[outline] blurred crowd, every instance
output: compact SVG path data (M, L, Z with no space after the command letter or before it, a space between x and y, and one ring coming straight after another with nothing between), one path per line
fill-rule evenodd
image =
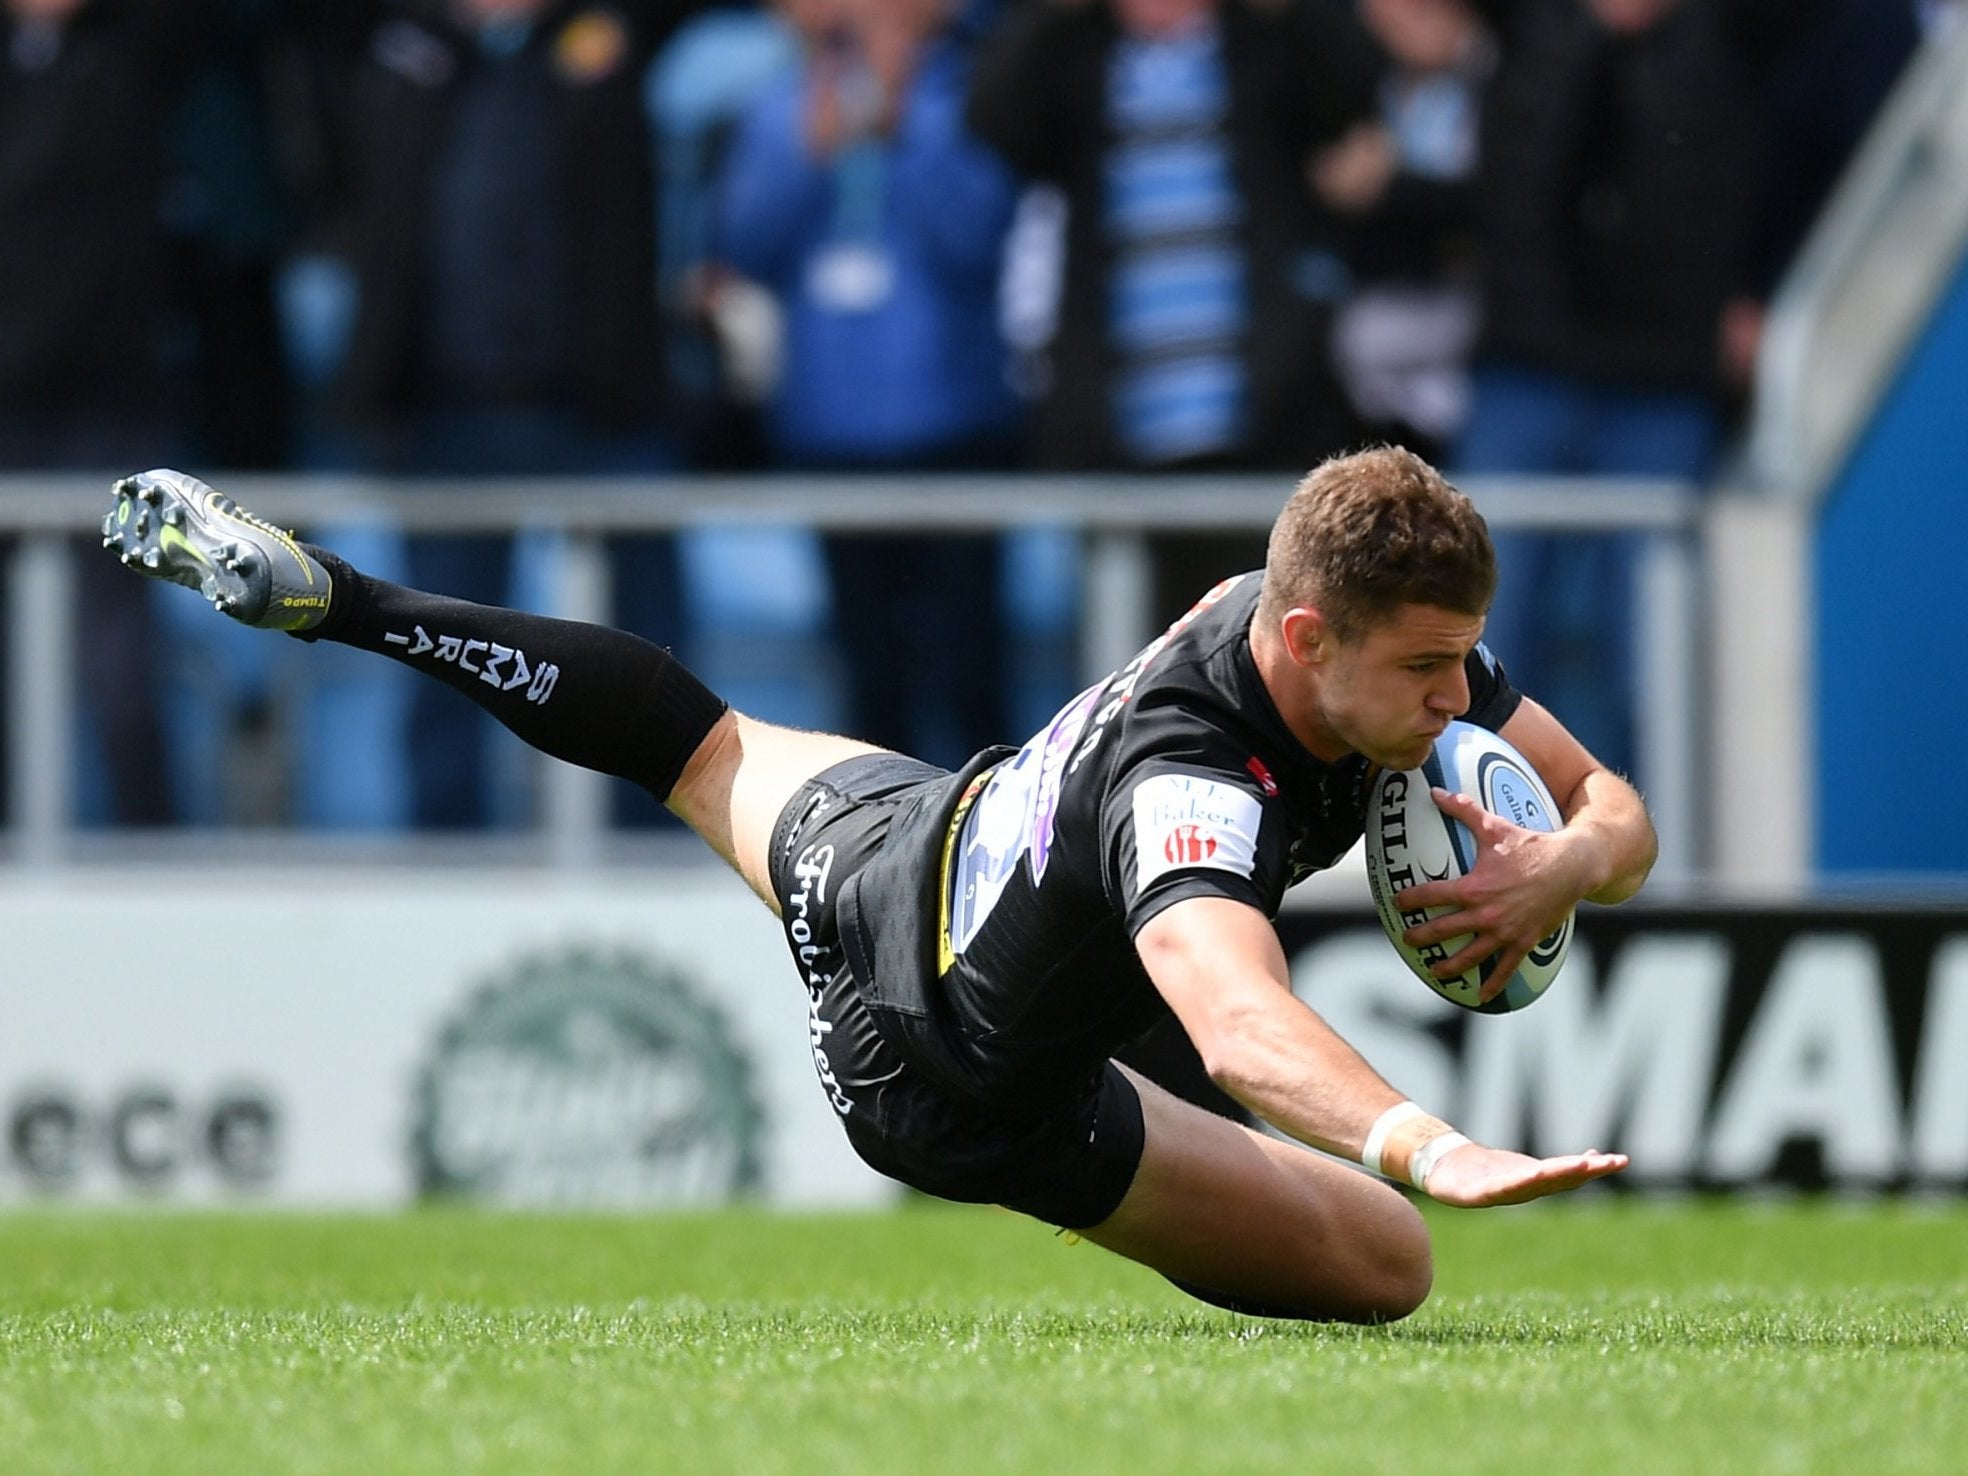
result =
M0 471L360 471L399 479L611 475L722 472L1280 471L1374 440L1406 443L1459 474L1655 475L1705 482L1743 409L1768 299L1908 57L1956 8L1933 0L786 0L751 7L656 0L0 0ZM452 693L317 648L297 698L277 647L93 558L78 559L85 735L97 758L85 819L124 826L240 819L239 741L279 711L297 774L272 809L323 828L470 828L521 822L489 722ZM807 540L833 705L825 721L944 762L1019 733L1072 683L1072 556L1041 540L894 532ZM1523 687L1544 698L1611 764L1632 769L1631 540L1506 536L1490 642ZM610 541L616 623L684 650L713 638L711 609L784 594L783 546L690 537ZM538 603L542 555L525 538L305 527L375 573L483 601ZM1170 617L1221 574L1262 562L1254 538L1151 539L1157 615ZM658 823L653 804L622 796L621 820Z

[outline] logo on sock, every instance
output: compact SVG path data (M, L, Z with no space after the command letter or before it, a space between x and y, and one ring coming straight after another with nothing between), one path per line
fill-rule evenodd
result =
M387 631L383 637L386 644L406 647L406 655L413 657L431 654L434 661L451 664L506 692L525 687L525 700L542 706L550 699L559 677L558 665L551 663L530 664L523 650L480 639L441 634L434 639L418 624L410 635Z

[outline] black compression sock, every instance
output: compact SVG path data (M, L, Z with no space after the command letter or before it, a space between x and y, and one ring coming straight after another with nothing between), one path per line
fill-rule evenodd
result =
M330 611L314 629L292 633L302 640L324 639L383 654L446 683L478 703L528 744L559 759L632 781L666 800L688 760L728 707L665 649L627 632L429 594L366 576L330 552L303 545L331 574Z

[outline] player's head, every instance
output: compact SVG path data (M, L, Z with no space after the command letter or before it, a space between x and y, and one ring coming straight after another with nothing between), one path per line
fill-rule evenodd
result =
M1419 456L1400 448L1383 447L1327 460L1302 480L1272 527L1258 619L1273 626L1291 607L1317 608L1337 639L1355 642L1408 605L1423 605L1479 617L1487 612L1496 584L1495 558L1487 527L1469 499Z
M1495 559L1487 528L1469 500L1419 457L1403 450L1383 448L1326 461L1300 484L1273 528L1253 638L1278 656L1273 694L1296 733L1322 758L1356 751L1387 767L1414 768L1450 719L1466 710L1470 696L1463 663L1479 637L1496 581Z

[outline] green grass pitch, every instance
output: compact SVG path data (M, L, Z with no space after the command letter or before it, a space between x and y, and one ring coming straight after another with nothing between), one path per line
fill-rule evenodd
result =
M1604 1195L1591 1202L1430 1216L1438 1238L1437 1294L1419 1315L1390 1329L1339 1329L1253 1322L1192 1304L1148 1273L1012 1215L925 1205L879 1216L781 1217L758 1213L571 1219L431 1212L396 1218L52 1214L0 1216L0 1469L12 1476L79 1473L675 1473L1325 1473L1955 1473L1968 1469L1968 1211L1957 1205L1643 1203Z

